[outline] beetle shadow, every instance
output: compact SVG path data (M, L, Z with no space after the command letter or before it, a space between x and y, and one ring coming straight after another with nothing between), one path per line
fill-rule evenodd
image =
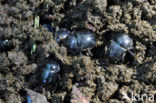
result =
M136 79L142 82L143 82L147 85L152 85L150 84L155 85L156 82L154 76L155 78L156 72L153 71L153 73L152 70L151 71L150 67L151 69L156 61L150 62L152 61L149 61L145 62L141 64L136 67ZM145 77L150 74L151 74L152 73L152 74L150 78L149 77ZM142 75L143 74L145 75Z

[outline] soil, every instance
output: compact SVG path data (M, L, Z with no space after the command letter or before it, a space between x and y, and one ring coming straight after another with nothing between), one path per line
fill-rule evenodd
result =
M2 45L0 52L0 103L22 103L26 102L25 95L23 95L23 90L22 86L42 94L46 97L49 103L70 103L72 86L77 86L82 93L86 96L91 103L124 103L126 102L131 103L132 93L140 94L146 94L149 96L154 95L156 100L156 0L0 0L0 41L8 40L7 44ZM64 28L71 30L78 30L87 29L93 31L96 37L96 47L90 50L94 56L87 56L84 52L82 56L69 54L65 46L57 43L54 39L54 33L47 31L42 24L50 24L57 30ZM134 57L127 53L124 62L114 63L109 63L104 55L104 48L111 37L116 35L119 33L126 33L133 39L134 45ZM61 71L55 84L51 84L43 85L38 77L40 70L48 60L56 60L61 66ZM40 17L40 29L38 30L34 29L34 19L36 14ZM32 45L36 45L36 50L31 55ZM144 99L144 102L151 102ZM124 95L127 97L123 99Z

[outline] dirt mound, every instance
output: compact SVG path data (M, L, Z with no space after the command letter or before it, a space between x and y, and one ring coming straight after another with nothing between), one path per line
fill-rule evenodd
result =
M141 98L142 94L146 94L148 99L144 98L146 102L152 101L152 96L156 96L156 18L156 0L81 0L1 0L0 3L0 103L17 103L26 102L25 95L24 96L22 86L42 94L46 97L49 103L69 103L72 96L72 87L77 86L82 93L86 96L91 103L102 103L106 102L113 103L132 102L132 97L134 93L136 101L143 101L139 97ZM64 28L71 30L80 30L87 29L93 31L96 35L96 47L90 50L94 56L87 56L84 52L83 56L69 54L67 48L63 45L58 44L54 39L54 33L47 30L42 24L49 24L57 30ZM119 33L126 33L133 39L134 45L134 51L135 57L132 57L127 53L125 57L125 61L121 63L115 64L108 63L104 55L104 48L110 38L117 35ZM59 74L57 82L54 84L42 84L39 78L40 70L50 60L56 60L61 66L61 70ZM34 19L36 15L40 17L40 27L38 31L34 27Z

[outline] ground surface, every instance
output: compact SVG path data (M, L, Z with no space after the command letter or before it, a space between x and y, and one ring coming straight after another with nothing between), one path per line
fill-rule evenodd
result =
M19 103L26 102L25 97L23 94L22 85L25 87L42 94L45 95L50 103L66 103L70 102L71 96L71 91L73 86L77 86L81 92L86 96L91 103L118 103L131 102L132 92L136 94L147 94L148 98L154 95L156 100L156 25L156 0L80 0L1 0L0 5L0 40L9 40L9 42L5 48L6 49L0 51L0 103ZM95 34L97 42L96 43L96 47L91 50L94 56L88 56L84 54L83 56L74 56L68 53L66 47L57 44L53 38L53 33L47 31L41 24L49 23L57 29L64 28L71 30L76 30L87 29L92 30ZM103 50L111 36L114 36L119 33L128 33L131 38L132 36L134 43L134 49L135 57L131 57L128 53L123 63L113 64L107 62ZM50 60L57 60L61 65L61 69L60 76L56 84L45 85L44 86L38 78L39 72L43 65ZM34 19L35 15L40 15L40 30L36 31L34 28ZM30 55L31 49L34 44L38 45L36 51ZM124 95L127 98L122 99Z

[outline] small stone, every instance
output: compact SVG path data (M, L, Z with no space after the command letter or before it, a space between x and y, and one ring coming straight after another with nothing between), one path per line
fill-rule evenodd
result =
M89 103L89 101L85 98L87 97L83 97L85 96L79 91L77 87L74 86L72 89L72 96L71 103Z
M31 97L32 103L50 103L46 100L48 99L43 95L32 90L28 89L26 89L28 95Z

